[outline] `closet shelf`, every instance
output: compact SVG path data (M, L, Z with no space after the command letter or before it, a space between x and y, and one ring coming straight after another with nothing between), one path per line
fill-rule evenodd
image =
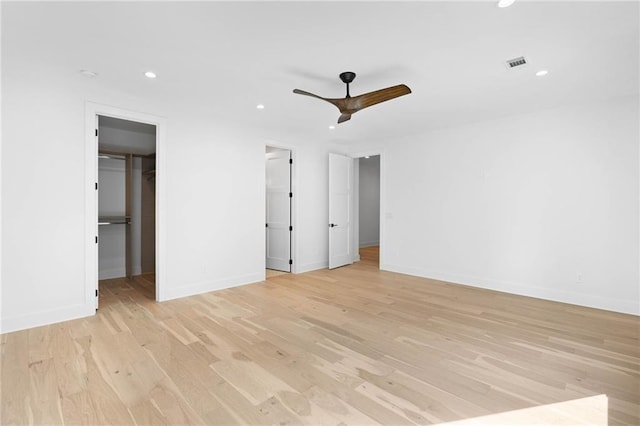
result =
M113 225L131 225L131 216L102 216L98 218L98 226Z

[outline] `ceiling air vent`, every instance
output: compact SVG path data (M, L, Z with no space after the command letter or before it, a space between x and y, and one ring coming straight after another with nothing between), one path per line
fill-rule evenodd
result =
M517 67L527 65L527 61L523 56L512 59L508 60L507 59L506 64L507 68L510 69Z

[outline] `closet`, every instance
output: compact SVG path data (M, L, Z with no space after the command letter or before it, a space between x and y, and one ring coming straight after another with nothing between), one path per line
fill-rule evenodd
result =
M144 275L147 281L154 282L155 264L155 169L156 131L153 125L108 117L98 116L98 265L100 285L105 284L107 280L131 278Z

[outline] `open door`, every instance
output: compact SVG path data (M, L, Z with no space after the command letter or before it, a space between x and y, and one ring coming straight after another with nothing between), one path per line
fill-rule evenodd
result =
M352 238L351 224L352 222L352 193L353 171L353 159L349 157L337 154L329 153L329 268L331 269L353 263Z
M279 150L267 153L266 162L266 268L287 272L291 272L291 235L292 231L291 220L291 205L292 201L291 184L291 152L287 150Z

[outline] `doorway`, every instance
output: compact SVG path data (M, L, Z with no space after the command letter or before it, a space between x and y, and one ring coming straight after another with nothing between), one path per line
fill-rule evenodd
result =
M292 185L293 167L292 150L267 146L265 154L265 189L266 193L265 212L265 261L267 278L283 273L288 273L292 272L293 257L292 253L293 237L293 189Z
M141 294L152 300L156 299L155 289L156 227L155 220L156 136L157 130L155 125L106 116L98 115L98 177L97 181L98 199L98 295L106 296L111 293L127 288L134 288Z
M99 225L99 162L99 121L111 119L120 119L134 126L142 124L155 126L155 170L153 179L143 180L154 188L155 201L151 203L154 209L154 222L146 221L153 227L155 240L155 252L152 256L155 264L154 283L147 283L150 289L148 293L158 301L166 300L166 290L164 268L166 264L166 206L165 162L164 155L166 143L166 119L157 116L90 102L85 103L85 141L86 145L85 156L85 230L86 234L85 253L85 282L84 305L88 311L98 309L99 293L99 272L100 268L99 253L99 236L101 228L106 230L105 226L128 226L123 224ZM114 136L110 141L103 138L102 142L108 142L106 147L116 151L123 149L119 145L124 139ZM118 216L127 216L125 210L119 209ZM132 170L134 153L130 153ZM152 173L150 168L144 179ZM122 132L116 131L113 133L122 135ZM127 264L124 267L126 279ZM111 152L115 156L119 152ZM134 272L132 264L130 271ZM107 152L100 155L109 155Z
M380 155L367 155L357 159L358 189L358 237L357 242L359 254L359 258L363 261L375 263L379 266L380 261L379 257L380 245L380 212L381 208L380 197Z

